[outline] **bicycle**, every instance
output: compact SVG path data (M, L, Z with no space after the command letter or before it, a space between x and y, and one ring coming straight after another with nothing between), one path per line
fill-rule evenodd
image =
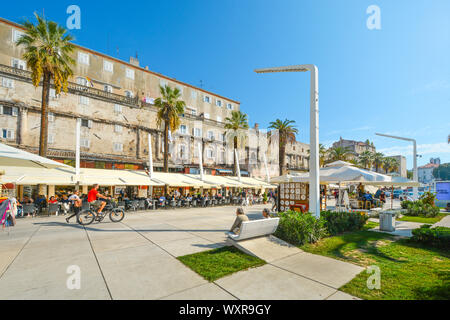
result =
M101 222L109 213L109 217L112 222L119 222L123 220L125 216L125 211L121 208L116 207L110 202L112 201L107 200L106 205L99 215L96 210L92 209L91 206L87 209L81 210L77 215L77 219L78 223L85 226L91 224L95 220Z

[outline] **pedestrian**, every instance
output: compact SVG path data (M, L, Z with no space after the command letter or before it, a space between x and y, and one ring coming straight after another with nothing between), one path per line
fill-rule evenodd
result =
M68 199L68 200L72 202L73 214L66 218L66 222L69 223L69 221L72 217L77 216L81 209L82 205L82 201L80 197L79 196L79 191L76 190Z

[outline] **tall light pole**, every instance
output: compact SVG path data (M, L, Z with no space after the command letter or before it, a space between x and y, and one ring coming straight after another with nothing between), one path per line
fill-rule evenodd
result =
M309 177L310 181L309 188L309 209L318 219L320 216L320 199L319 168L319 156L318 152L319 148L319 119L318 115L319 111L318 104L319 97L318 86L318 69L315 65L309 64L304 65L299 65L280 67L260 69L255 70L256 73L294 72L305 72L310 71L311 75L310 94L310 162Z
M386 134L376 133L376 135L405 141L413 142L413 180L418 183L418 178L417 159L417 150L416 139L401 137L389 135ZM416 200L418 199L418 189L417 187L413 187L413 199Z

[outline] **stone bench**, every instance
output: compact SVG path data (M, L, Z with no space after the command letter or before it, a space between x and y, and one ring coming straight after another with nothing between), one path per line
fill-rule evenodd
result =
M274 233L276 230L279 222L279 218L269 218L267 219L262 219L243 222L240 229L239 234L235 234L231 232L227 232L228 237L233 240L236 241L253 238L270 235Z

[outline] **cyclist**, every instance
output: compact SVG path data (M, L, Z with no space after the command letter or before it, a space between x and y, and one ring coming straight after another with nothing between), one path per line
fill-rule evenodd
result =
M103 195L98 192L99 185L98 184L94 184L92 189L89 191L88 195L88 199L87 199L91 206L98 207L98 211L96 211L97 217L99 216L106 204L106 201L100 200L98 200L98 198L108 200L111 198Z

